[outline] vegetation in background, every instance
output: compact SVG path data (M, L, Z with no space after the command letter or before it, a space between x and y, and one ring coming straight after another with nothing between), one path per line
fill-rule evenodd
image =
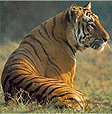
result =
M1 7L0 13L1 19L0 23L1 27L0 35L1 35L0 39L0 43L2 43L3 42L5 37L14 41L18 41L22 39L23 39L24 35L25 35L34 28L39 25L46 20L55 15L65 10L73 3L75 3L80 6L84 6L89 2L87 1L9 1L0 1L0 9ZM92 10L99 18L101 22L101 23L108 32L111 37L112 35L112 1L92 1Z

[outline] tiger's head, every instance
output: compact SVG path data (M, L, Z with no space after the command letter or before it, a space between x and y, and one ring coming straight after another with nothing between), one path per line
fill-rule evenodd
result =
M94 14L91 10L91 2L89 2L86 6L82 7L75 5L77 4L72 4L66 11L65 18L68 24L71 25L73 31L74 37L74 39L68 39L69 42L73 49L82 51L87 48L90 47L94 49L103 50L106 44L109 39L109 35L108 34L102 26L99 21L99 20L98 16ZM69 36L68 38L70 38Z

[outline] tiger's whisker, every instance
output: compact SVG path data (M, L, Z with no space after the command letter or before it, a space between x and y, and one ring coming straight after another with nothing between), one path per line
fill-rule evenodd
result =
M112 49L108 43L107 44L107 45L111 52L112 52Z

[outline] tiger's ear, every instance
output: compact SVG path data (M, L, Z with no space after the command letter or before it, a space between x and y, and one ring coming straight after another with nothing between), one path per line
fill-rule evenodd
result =
M85 6L83 6L87 9L91 9L91 2L90 2Z
M67 9L65 16L65 17L68 22L72 22L72 23L76 21L77 15L77 10L76 10L78 6L74 3Z

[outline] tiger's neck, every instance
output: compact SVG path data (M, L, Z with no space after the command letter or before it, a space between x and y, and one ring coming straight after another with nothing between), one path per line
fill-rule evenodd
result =
M68 22L66 19L65 12L63 12L59 14L54 17L53 18L53 29L55 34L54 35L58 42L59 41L61 43L66 43L67 46L68 44L68 46L74 54L75 54L79 47L78 46L77 40L76 39L75 32L77 28L78 24L74 22L75 23Z
M75 72L76 64L75 53L75 48L73 49L75 42L76 41L71 39L75 39L74 36L74 32L70 25L66 22L65 17L63 12L46 21L32 31L31 34L33 34L39 41L44 49L44 50L47 54L49 59L52 60L53 64L54 64L57 66L59 66L59 68L56 68L52 66L52 64L48 64L47 59L45 60L44 58L46 68L45 73L45 77L53 77L57 79L63 79L64 81L65 82L72 86L73 86L73 80ZM35 42L35 47L38 48L39 48L36 43ZM56 69L58 70L55 70Z

